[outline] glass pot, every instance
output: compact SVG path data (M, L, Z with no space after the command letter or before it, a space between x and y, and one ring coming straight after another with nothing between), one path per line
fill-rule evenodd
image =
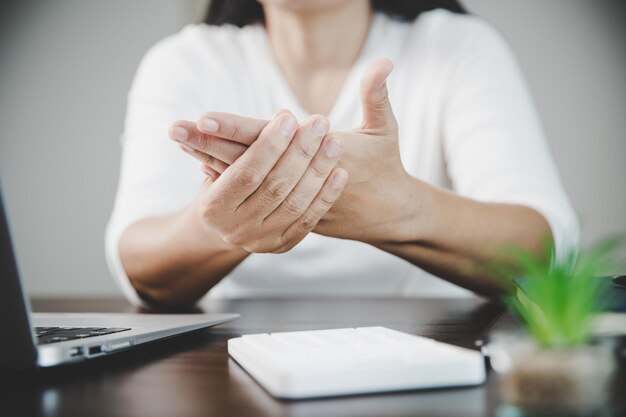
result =
M488 347L492 367L500 376L500 394L502 405L498 411L498 417L519 416L610 416L609 407L613 377L617 366L614 345L610 340L574 347L542 348L526 335L495 335Z

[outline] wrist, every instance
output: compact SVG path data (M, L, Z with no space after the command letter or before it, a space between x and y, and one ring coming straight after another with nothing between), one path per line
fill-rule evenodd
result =
M399 182L391 199L393 203L388 213L383 214L388 220L375 242L368 242L378 244L401 244L427 241L436 223L437 204L439 190L423 181L406 174L404 180Z
M224 241L210 224L208 224L202 217L197 197L181 211L179 229L193 242L193 246L204 252L213 252L217 250L222 251L238 251L247 252L240 248Z

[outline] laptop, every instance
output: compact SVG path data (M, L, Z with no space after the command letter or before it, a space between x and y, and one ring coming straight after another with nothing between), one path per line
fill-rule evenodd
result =
M0 190L0 369L31 369L75 363L112 354L150 342L217 325L238 318L238 314L134 314L100 313L32 313L21 282L10 236L7 218Z

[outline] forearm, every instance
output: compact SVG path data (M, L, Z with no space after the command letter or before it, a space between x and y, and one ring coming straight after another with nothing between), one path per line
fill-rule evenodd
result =
M393 226L397 232L391 234L391 238L371 243L455 284L487 296L496 296L511 289L511 284L491 274L488 266L507 261L506 248L515 247L541 254L544 242L552 237L549 225L542 215L530 208L521 205L486 203L464 198L414 179L406 196L406 204L400 217L405 220ZM416 215L407 216L406 211L412 209Z
M172 214L140 220L127 228L120 239L119 248L122 263L131 283L142 298L153 303L169 306L179 306L193 304L250 254L245 251L226 244L200 221L195 202L180 211Z

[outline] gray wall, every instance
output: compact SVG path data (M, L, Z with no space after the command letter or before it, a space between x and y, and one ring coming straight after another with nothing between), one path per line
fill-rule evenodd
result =
M117 184L120 154L119 141L125 110L125 98L136 68L147 49L161 38L177 31L196 18L196 2L164 0L109 0L105 1L63 0L9 2L10 13L0 13L3 17L0 56L0 176L9 213L22 274L31 293L40 295L117 294L117 289L109 276L104 258L103 231L110 213Z
M111 209L117 181L119 164L119 138L125 109L125 96L137 65L144 52L157 40L196 19L204 1L142 0L125 1L44 0L15 2L2 11L0 23L0 176L17 247L21 270L32 295L106 295L118 293L107 272L103 252L103 231ZM566 187L583 222L583 241L588 242L607 233L626 230L626 38L623 27L626 15L618 0L467 0L472 10L486 17L507 36L521 63L534 95Z

